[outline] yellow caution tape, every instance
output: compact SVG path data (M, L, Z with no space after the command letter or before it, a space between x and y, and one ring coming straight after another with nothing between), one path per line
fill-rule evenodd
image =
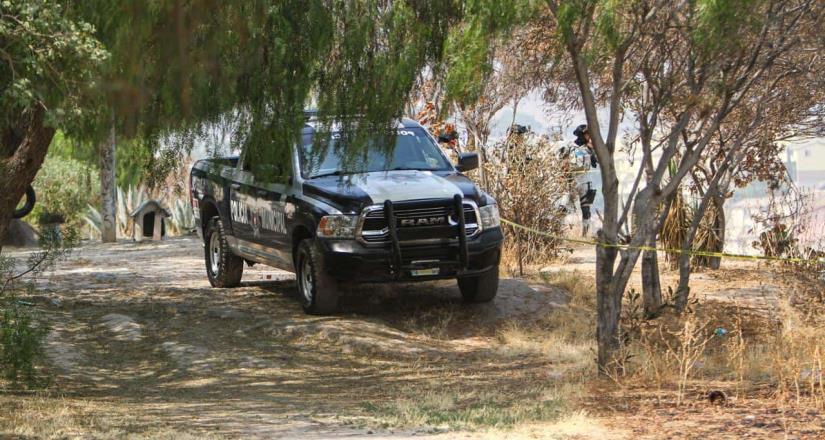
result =
M679 254L686 253L693 256L718 257L745 260L755 260L778 261L796 263L825 264L825 259L812 259L757 256L706 251L693 250L671 249L646 246L632 246L625 244L616 244L604 243L593 240L578 239L561 236L542 231L513 222L502 218L501 222L510 226L550 238L562 241L606 247L606 248L633 249L644 251L651 251L672 253Z

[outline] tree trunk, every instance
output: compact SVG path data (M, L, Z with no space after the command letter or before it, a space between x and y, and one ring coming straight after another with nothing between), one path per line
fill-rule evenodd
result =
M642 274L643 308L645 317L652 318L658 315L662 305L661 284L659 274L657 251L644 251L642 259ZM651 247L655 247L656 243L655 239L652 239L649 244Z
M601 246L596 246L597 327L596 332L598 350L597 359L600 375L608 372L614 359L614 355L619 347L619 338L618 332L624 286L615 286L613 272L618 251L616 248L608 248ZM600 229L599 234L600 240L605 236Z
M677 265L679 269L679 280L676 292L675 305L678 312L684 311L687 305L690 291L689 286L689 280L691 272L691 256L690 251L692 248L692 244L698 231L699 226L708 208L711 198L707 193L702 199L699 206L695 212L684 241L682 245Z
M726 233L726 217L724 207L725 197L717 195L714 199L714 203L716 211L715 214L714 228L719 240L719 247L714 251L723 252L725 243ZM721 257L711 257L709 261L710 268L717 271L721 265Z
M116 191L115 136L114 122L110 128L109 138L101 144L100 158L101 162L100 166L101 190L101 235L103 243L111 243L116 242L117 236L116 201L117 195Z
M516 247L518 267L520 277L523 277L523 260L522 243L523 235L526 231L517 231L513 236L516 242ZM519 216L516 216L516 223L521 224L521 220Z
M658 314L662 304L661 287L659 274L658 259L656 251L644 251L642 255L642 264L641 268L643 309L645 317L652 318ZM659 228L649 230L641 223L641 219L642 212L636 213L635 210L637 207L644 211L650 208L646 207L651 203L651 191L647 188L637 193L634 202L634 213L631 218L633 225L632 235L645 234L651 236L644 244L655 249L657 241L656 238ZM665 203L665 208L669 208L669 203Z
M478 135L474 133L473 135L474 143L475 148L478 155L479 161L479 166L480 180L484 191L488 191L485 169L484 170L486 159L485 154L484 147Z
M45 108L37 107L24 116L22 125L14 128L16 133L20 133L20 136L3 134L3 143L0 147L0 203L0 244L5 236L14 210L25 193L27 187L34 179L44 160L55 131L54 128L44 126L44 118Z

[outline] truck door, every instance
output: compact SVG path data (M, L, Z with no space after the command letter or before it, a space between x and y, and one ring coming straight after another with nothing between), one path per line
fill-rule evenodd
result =
M292 267L290 256L291 249L286 224L285 210L289 177L282 174L277 168L274 173L269 171L255 177L252 184L252 191L254 195L255 205L254 211L257 215L257 221L253 224L252 241L262 247L274 260L269 263L276 267L287 269Z
M232 225L233 234L240 247L245 241L250 241L253 235L253 212L249 209L253 203L251 186L252 176L248 171L243 170L240 164L230 175L226 176L229 181L229 196L230 214Z
M280 268L288 269L292 267L284 212L288 177L281 175L280 167L269 167L262 165L252 167L245 164L242 158L231 186L230 195L233 224L238 240L238 251L251 260Z

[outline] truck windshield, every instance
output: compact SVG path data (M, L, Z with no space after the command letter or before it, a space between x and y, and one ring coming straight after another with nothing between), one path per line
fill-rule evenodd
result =
M364 150L350 152L333 133L328 145L320 147L314 144L312 136L305 136L301 153L301 166L303 178L313 178L331 175L340 175L399 170L412 170L443 171L453 169L450 164L434 141L420 128L404 128L396 131L394 147L388 149L380 144L380 140L370 141Z

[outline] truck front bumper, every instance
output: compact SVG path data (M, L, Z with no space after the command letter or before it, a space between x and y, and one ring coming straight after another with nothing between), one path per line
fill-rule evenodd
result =
M368 247L355 240L320 240L324 255L324 262L329 274L341 281L353 280L368 282L407 281L420 281L463 277L477 275L496 268L500 260L500 250L503 240L502 229L498 227L482 231L477 237L466 242L468 258L466 268L460 261L460 249L456 239L452 242L410 246L401 246L402 261L400 267L393 263L393 251L390 245L383 247Z

